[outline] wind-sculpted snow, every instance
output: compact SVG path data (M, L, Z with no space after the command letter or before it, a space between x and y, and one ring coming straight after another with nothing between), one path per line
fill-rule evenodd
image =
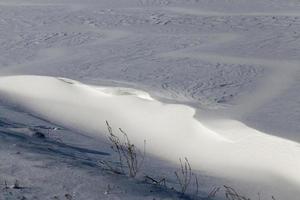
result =
M229 183L233 183L236 177L247 179L245 182L236 184L237 188L255 195L263 187L268 195L273 194L279 199L292 199L299 194L299 177L296 173L299 164L298 153L299 131L300 67L299 57L300 49L300 4L298 0L127 0L29 0L0 0L0 75L42 75L48 78L34 76L13 78L2 77L0 87L2 88L1 99L7 99L9 105L13 104L13 100L29 112L62 125L87 134L92 137L104 134L104 120L113 120L112 125L123 128L134 135L133 140L138 143L144 140L146 135L152 138L154 145L162 145L150 150L175 161L180 156L191 156L192 163L210 175L227 174ZM112 102L116 107L105 107L107 113L100 112L102 98L99 94L103 95L109 99L123 99L127 107L123 112L117 113L115 108L123 109L118 100ZM164 110L164 116L155 127L144 122L161 113L156 110ZM35 91L26 87L28 83L33 89L39 85L32 83L38 79L53 89L43 90L43 85ZM31 128L21 126L10 130L22 134L32 134ZM40 95L49 100L37 99L42 104L27 104L24 98L36 98ZM167 139L172 143L180 141L178 148L165 148ZM5 127L11 111L6 111L0 121ZM7 84L17 81L25 81L21 92L19 85ZM66 106L62 108L55 100L60 97ZM249 168L257 170L252 177L247 176ZM77 100L77 91L79 96L85 94L91 97ZM63 116L57 112L61 109L66 109ZM73 141L68 131L64 136ZM79 119L77 113L87 113ZM27 117L22 116L20 122L26 121ZM108 119L108 116L119 116L117 121L114 117ZM79 105L77 111L73 109L74 105ZM135 118L142 121L138 126ZM164 128L168 134L160 133ZM66 97L60 90L71 96ZM67 77L57 79L48 77ZM143 118L137 116L142 112ZM179 156L173 152L181 152ZM160 138L154 138L159 133Z
M191 101L206 104L229 102L244 91L251 91L255 88L254 81L258 79L263 70L259 66L247 65L229 65L221 62L209 63L193 59L162 59L160 55L187 49L201 51L239 52L244 55L257 56L252 53L268 55L296 58L299 47L297 40L297 29L299 25L299 20L297 16L230 16L230 12L224 16L208 16L186 15L185 12L179 13L153 7L145 11L143 6L133 9L93 9L87 6L88 12L84 9L68 11L67 4L53 4L55 5L41 6L28 5L24 6L5 6L1 15L3 16L2 27L6 30L14 33L2 41L0 51L3 55L0 59L4 73L31 74L65 76L96 84L108 80L120 81L132 86L150 90L157 96L168 99L176 98L183 102ZM241 33L252 31L260 31L278 31L279 35L275 37L265 34L255 37L251 35L252 41L245 43L237 37L236 39L222 39L225 31ZM45 59L36 60L36 58L45 58L44 54L39 53L50 48L62 53L58 55L47 54ZM275 44L282 45L275 53L266 51L270 48L276 48ZM154 2L146 1L146 5L158 5ZM216 50L216 48L220 43L225 44ZM237 39L237 43L230 43ZM213 34L207 35L208 31Z
M96 88L68 79L37 76L13 76L0 78L0 99L12 106L16 106L40 117L95 138L103 138L106 130L105 121L107 120L117 127L121 127L128 132L129 136L136 145L142 147L144 138L147 142L148 152L166 160L175 161L180 157L185 156L192 160L196 169L206 170L211 173L224 176L234 176L242 180L260 181L266 185L270 178L283 178L295 187L300 185L300 179L298 175L298 169L300 165L300 151L297 143L280 138L274 137L250 128L237 121L231 120L224 120L216 121L213 127L214 131L210 130L194 118L195 110L190 107L178 104L163 104L138 91L126 89L123 93L121 88ZM274 183L272 187L279 188L281 184ZM251 171L255 171L256 175L247 175ZM285 188L279 191L286 196Z
M204 47L221 42L226 42L230 37L225 34L216 34L208 35L203 31L186 28L187 23L179 26L174 26L174 30L164 26L168 26L169 14L162 14L162 10L152 10L132 9L115 10L105 9L95 10L91 8L90 13L83 10L72 11L66 12L67 8L60 4L49 6L7 6L3 8L3 28L14 33L2 41L0 51L3 55L0 59L2 68L2 74L32 74L62 76L78 79L87 82L96 84L108 80L119 81L145 89L151 89L155 95L163 98L170 99L175 97L180 101L184 102L188 101L201 102L205 104L220 103L227 103L242 91L253 89L252 80L257 78L257 68L252 66L227 65L222 63L214 64L202 62L198 60L176 59L163 59L160 54L198 47ZM115 27L119 27L123 31L117 31ZM175 17L171 23L177 23ZM22 17L26 12L26 18ZM147 25L147 29L141 28Z

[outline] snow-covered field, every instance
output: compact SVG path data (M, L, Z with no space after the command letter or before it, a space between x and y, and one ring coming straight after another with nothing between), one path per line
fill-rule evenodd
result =
M300 2L295 0L89 0L1 0L0 5L0 159L0 182L12 184L17 178L25 188L21 190L11 189L0 194L0 199L16 199L23 196L29 199L65 199L64 194L70 194L75 199L170 199L184 198L173 191L154 187L141 181L129 179L123 176L109 174L97 165L97 161L115 157L107 140L106 119L116 129L121 127L135 144L142 149L146 139L147 158L143 173L155 176L166 176L170 187L178 187L173 172L178 166L178 158L188 157L199 178L201 196L205 196L213 186L229 185L252 199L257 199L260 192L262 199L271 199L272 194L280 200L298 200L300 193L300 43ZM36 131L47 135L44 140L32 136ZM224 199L224 191L219 191L217 199Z

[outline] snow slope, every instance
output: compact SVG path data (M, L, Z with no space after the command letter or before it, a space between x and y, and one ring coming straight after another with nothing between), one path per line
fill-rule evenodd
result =
M127 132L132 141L142 149L143 141L147 140L147 151L157 157L174 162L180 157L187 156L193 163L194 168L198 170L204 170L210 174L232 177L245 181L259 181L266 184L271 179L281 179L285 180L295 187L300 187L300 178L297 171L300 166L300 154L299 143L268 135L251 128L237 121L231 120L222 120L215 122L215 131L210 130L194 118L195 110L190 107L178 104L163 104L138 91L132 92L116 88L96 88L72 80L60 78L36 76L12 76L0 78L0 95L1 99L12 106L16 106L37 116L60 125L95 138L105 138L106 127L105 122L107 120L116 127L120 127ZM272 188L280 191L281 195L288 196L289 192L279 184L273 183ZM262 189L271 190L265 185ZM250 171L256 173L250 175Z
M179 145L178 147L160 148L148 147L155 155L175 161L181 156L193 157L192 164L198 167L202 175L208 175L210 180L205 180L205 185L218 184L230 184L255 199L257 192L264 193L267 200L272 193L279 199L295 199L299 194L298 155L300 108L300 74L299 70L300 40L300 4L298 0L121 0L21 0L0 0L0 43L1 109L3 121L12 121L17 124L13 108L6 106L17 104L28 112L61 125L86 134L84 139L75 132L68 131L61 134L64 144L77 139L77 147L82 141L90 149L96 148L88 137L101 137L97 141L103 141L104 120L111 120L114 127L121 127L134 136L135 142L140 144L144 139L155 141L151 145L167 145L160 137L164 137ZM3 158L15 151L13 144L3 140L3 145L11 147L4 152ZM11 177L18 177L14 172L20 170L23 162L27 162L26 158L15 165L15 170L9 170ZM111 101L115 107L98 104L100 100ZM66 165L60 165L72 179L72 171ZM24 123L29 116L25 112L17 121ZM31 118L38 126L43 124L36 116ZM88 95L92 98L77 98L77 92L82 95ZM75 111L67 101L80 106ZM32 184L40 184L39 175L37 175ZM77 112L85 114L85 119L78 118ZM102 109L106 111L106 116L98 117ZM7 159L1 159L8 166L12 165ZM37 102L24 100L37 97ZM142 194L135 194L131 198L140 198ZM169 165L163 170L173 172ZM59 109L66 109L63 114L58 114ZM28 84L37 91L24 87ZM35 166L29 162L26 169ZM92 198L97 194L89 190ZM129 118L139 120L139 125ZM149 121L158 125L148 126ZM16 75L39 75L37 76L14 76ZM21 132L26 135L29 131L23 131L24 125ZM226 177L223 183L219 177ZM59 80L54 77L67 77ZM26 179L25 171L21 178ZM92 180L86 176L86 182ZM53 109L48 104L56 105ZM2 174L8 170L0 170ZM143 130L141 135L137 130ZM161 162L156 167L161 168ZM46 86L50 89L43 91ZM143 111L143 118L139 117ZM77 172L84 173L84 169Z

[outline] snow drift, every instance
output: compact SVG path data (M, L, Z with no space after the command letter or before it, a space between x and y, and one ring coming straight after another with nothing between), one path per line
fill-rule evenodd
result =
M132 89L89 86L69 79L61 78L37 76L9 76L0 78L0 100L8 104L19 107L42 118L95 138L103 138L106 134L106 128L105 121L108 120L114 128L120 127L127 132L132 141L141 147L144 140L147 140L147 152L170 161L177 161L179 157L188 157L194 168L220 175L237 177L243 179L268 182L272 176L280 177L300 187L300 177L298 171L300 167L300 149L298 143L266 134L250 128L237 121L229 120L216 121L214 126L211 130L194 118L195 110L188 106L176 104L164 104L152 98L145 92Z

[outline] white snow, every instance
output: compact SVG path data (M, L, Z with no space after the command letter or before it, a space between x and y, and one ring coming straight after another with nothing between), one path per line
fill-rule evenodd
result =
M50 199L63 188L81 199L142 199L146 194L150 198L163 198L161 193L133 192L145 187L134 186L126 181L118 191L125 191L129 189L130 193L103 195L109 184L115 184L116 179L105 175L94 176L99 169L93 164L104 156L112 158L106 136L105 120L109 121L116 131L119 126L128 133L132 141L141 147L146 138L148 152L155 156L147 166L146 173L152 170L157 171L166 176L170 183L174 183L173 168L178 165L178 157L188 157L194 169L198 170L202 184L200 189L205 195L210 185L231 185L239 191L255 200L259 191L264 199L269 199L272 194L278 199L297 200L300 194L299 178L300 109L300 13L300 2L296 0L112 0L0 0L0 146L1 150L0 181L18 179L29 185L28 194L37 194L37 199ZM47 135L46 141L37 141L31 137L37 129ZM103 153L93 155L95 149ZM102 192L97 191L100 183ZM50 142L57 139L61 142ZM41 160L36 164L33 160Z
M233 177L237 179L267 183L271 178L281 177L298 187L300 182L298 170L300 166L300 154L299 143L269 135L248 127L242 123L234 120L219 120L209 124L211 129L194 118L195 110L188 106L177 104L166 104L149 97L147 93L131 89L96 87L87 85L68 79L38 76L11 76L0 78L0 97L8 103L21 108L42 118L95 138L104 138L106 131L105 121L107 120L115 127L120 127L127 132L132 141L142 148L143 140L147 140L147 151L151 154L166 160L176 162L179 157L187 156L193 163L194 169L205 170L210 173L227 177ZM280 184L273 183L272 187L277 188ZM250 172L255 171L255 175Z

